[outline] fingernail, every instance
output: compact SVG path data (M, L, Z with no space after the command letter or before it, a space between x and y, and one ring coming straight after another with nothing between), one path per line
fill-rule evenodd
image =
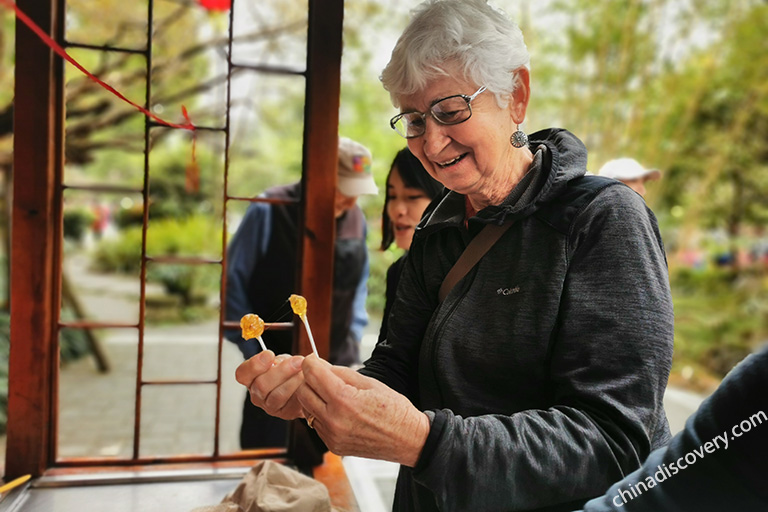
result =
M291 360L290 362L293 368L296 369L301 369L303 361L304 358L300 356L294 356Z

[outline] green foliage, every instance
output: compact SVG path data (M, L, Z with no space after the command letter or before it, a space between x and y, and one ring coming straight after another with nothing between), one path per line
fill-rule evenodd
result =
M687 5L669 0L656 2L580 0L572 2L552 2L551 11L569 20L556 37L549 28L535 25L526 33L532 56L532 97L528 112L529 130L559 124L583 138L590 152L590 168L595 171L608 159L626 155L664 171L664 178L647 199L662 216L674 207L686 213L685 230L716 226L736 230L741 223L752 225L766 222L764 200L768 190L766 119L768 96L768 47L764 35L768 20L768 6L754 0L736 3L719 0ZM667 228L680 226L683 215L669 216ZM711 201L700 201L705 194Z
M759 226L768 223L764 199L768 193L768 88L768 47L764 35L768 20L768 6L761 5L726 19L723 37L727 42L719 53L703 52L691 59L684 77L694 76L697 69L703 70L698 84L691 84L689 90L697 90L698 100L693 109L683 96L671 100L679 103L678 111L688 110L691 121L689 132L681 137L680 158L672 162L670 175L662 192L663 203L682 205L687 215L686 228L693 229L697 226L726 228L732 236L738 236L743 226ZM702 194L706 194L708 201L701 201Z
M731 268L713 268L701 270L682 268L672 273L671 279L675 308L675 361L679 364L697 363L721 379L733 365L755 350L758 345L768 339L768 275L764 269L755 268L745 272L738 272Z
M135 274L140 269L141 261L141 253L142 233L140 227L133 227L122 230L119 238L102 240L98 245L94 253L92 260L92 264L95 270L106 273L113 272L131 274Z
M15 52L14 42L15 34L15 15L7 9L0 8L0 169L10 167L12 161L13 149L12 137L3 132L11 128L11 120L9 116L14 92ZM3 124L7 126L2 130ZM5 115L6 119L2 120Z
M190 161L189 149L185 147L167 152L159 153L158 157L153 157L150 181L150 216L152 220L171 217L179 219L199 214L211 214L215 200L220 198L220 179L217 175L221 173L221 167L213 165L214 158L209 151L200 151L196 158L196 163L199 174L199 187L190 189L186 182L186 178Z
M147 254L151 256L178 255L195 255L200 256L208 254L220 255L220 244L222 237L220 224L214 219L206 215L199 214L180 219L172 218L166 218L156 221L151 221L147 234Z
M146 251L148 256L175 256L204 255L211 252L217 241L221 241L220 225L208 216L202 215L196 215L183 219L167 218L151 222L147 232L147 244ZM187 305L192 303L195 297L206 296L218 289L220 278L220 269L217 265L200 264L148 263L147 281L161 284L169 294L180 297L182 304ZM131 227L122 231L119 238L101 241L94 253L93 264L96 269L103 272L118 272L135 274L140 270L141 256L141 227Z
M147 277L148 282L157 282L161 284L169 295L179 297L181 308L187 308L194 305L204 304L211 293L217 291L220 274L216 268L210 266L167 264L153 266Z
M671 280L675 310L675 368L691 365L718 378L768 336L768 303L765 270L735 266L730 268L685 269L674 266L678 252L696 247L711 256L740 250L768 224L768 103L768 39L764 36L768 25L768 6L756 0L740 2L717 0L685 4L671 0L648 2L616 0L553 1L549 9L562 17L564 28L554 34L550 27L534 24L526 34L531 53L532 93L527 130L557 125L570 129L584 140L590 153L589 167L594 173L608 159L626 156L638 159L644 166L662 169L662 181L649 187L647 200L659 219L671 265Z
M14 57L15 17L13 13L6 9L0 9L0 110L11 100L13 92L14 68Z
M128 208L121 208L115 213L114 220L115 224L120 228L126 228L132 226L141 226L143 223L143 206L139 204L135 204Z
M64 237L77 241L81 241L94 220L94 215L88 208L76 208L65 210L63 217L63 231Z

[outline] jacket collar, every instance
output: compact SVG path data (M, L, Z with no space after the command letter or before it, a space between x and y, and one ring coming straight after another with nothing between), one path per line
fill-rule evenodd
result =
M536 188L533 195L526 194L528 200L519 200L519 195L514 190L503 203L487 207L479 212L471 221L487 224L492 223L501 224L531 215L544 203L548 202L560 195L570 181L586 174L587 153L586 147L576 136L566 130L553 128L530 134L529 143L534 150L534 159L531 165L531 173L536 173L530 186ZM440 228L450 226L459 226L464 223L465 207L465 196L448 190L443 196L435 201L417 227L416 234L426 234Z

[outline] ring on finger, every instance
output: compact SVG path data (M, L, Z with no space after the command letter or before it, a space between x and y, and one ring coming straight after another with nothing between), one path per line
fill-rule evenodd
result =
M313 415L309 415L306 420L307 424L310 427L308 428L314 429L313 424L315 420L315 418Z

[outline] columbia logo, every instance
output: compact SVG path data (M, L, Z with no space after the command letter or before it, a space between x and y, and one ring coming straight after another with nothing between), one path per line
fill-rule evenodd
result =
M517 286L513 288L500 288L496 290L497 295L503 295L505 296L515 294L519 292L520 292L520 290L519 286Z

